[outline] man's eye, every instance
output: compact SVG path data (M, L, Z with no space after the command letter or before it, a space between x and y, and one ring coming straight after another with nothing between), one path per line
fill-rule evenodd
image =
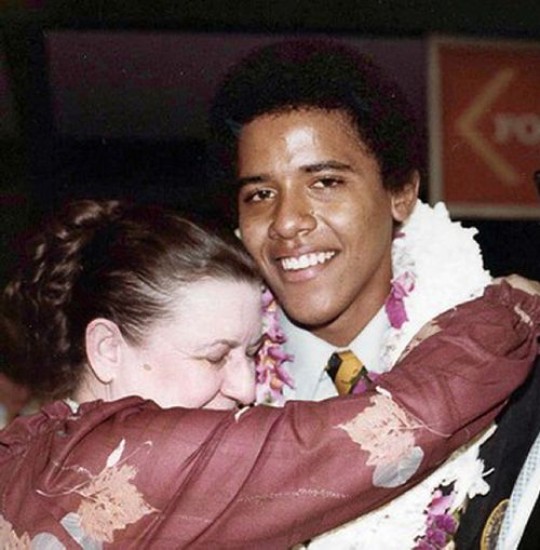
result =
M332 188L337 186L343 183L343 180L339 178L333 177L327 176L329 177L320 177L313 185L314 188L319 189L323 189Z
M269 189L260 189L252 191L247 191L243 194L242 201L245 203L260 202L271 199L275 193Z

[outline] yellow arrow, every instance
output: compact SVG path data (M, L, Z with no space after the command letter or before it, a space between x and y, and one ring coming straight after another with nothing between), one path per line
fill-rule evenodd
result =
M483 159L502 181L506 186L516 186L519 182L519 175L510 164L493 149L490 144L481 134L476 127L476 123L492 104L505 90L515 77L516 73L514 69L508 68L499 71L488 83L464 112L456 121L456 125L458 132Z

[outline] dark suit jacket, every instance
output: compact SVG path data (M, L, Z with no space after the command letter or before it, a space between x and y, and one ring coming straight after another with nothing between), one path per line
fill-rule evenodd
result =
M531 447L540 431L540 357L536 361L536 367L527 381L513 396L498 418L498 430L481 448L481 457L485 460L485 470L495 469L487 479L490 485L490 492L484 496L479 496L470 501L462 518L456 538L456 546L458 550L493 549L504 514L504 510L520 471ZM521 542L520 550L540 549L539 529L540 511L537 503Z

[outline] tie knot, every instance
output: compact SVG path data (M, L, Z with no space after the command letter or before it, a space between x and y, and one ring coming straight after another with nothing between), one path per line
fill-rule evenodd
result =
M367 370L362 363L351 350L345 350L333 353L330 358L327 365L326 370L336 386L337 390L340 395L348 394L362 377L367 377Z

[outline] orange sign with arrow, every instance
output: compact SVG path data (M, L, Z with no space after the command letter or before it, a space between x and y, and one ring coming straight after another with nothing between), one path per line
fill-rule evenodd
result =
M432 170L431 175L431 199L446 201L452 214L507 218L540 218L540 200L534 182L534 173L540 170L540 44L509 42L445 40L436 38L431 45L430 76L430 129Z

